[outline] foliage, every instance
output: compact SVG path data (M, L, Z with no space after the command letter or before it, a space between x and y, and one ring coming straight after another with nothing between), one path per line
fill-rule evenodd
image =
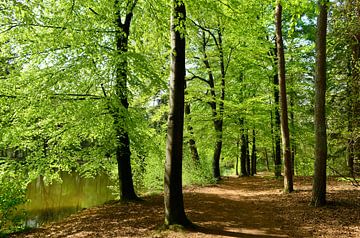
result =
M24 171L19 171L18 166L14 165L10 165L2 161L0 169L0 235L16 231L23 228L23 224L25 216L24 211L18 206L25 204L26 200L26 187L27 183L25 182L24 177L20 174Z

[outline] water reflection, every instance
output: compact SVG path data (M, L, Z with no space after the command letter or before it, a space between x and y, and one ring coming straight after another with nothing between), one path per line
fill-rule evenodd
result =
M108 186L112 185L110 179L105 175L99 175L94 178L83 178L78 174L74 173L70 174L66 173L62 173L61 176L63 183L55 182L50 185L46 186L43 177L41 176L30 184L29 185L27 191L27 197L30 201L25 208L29 216L26 225L32 227L36 227L47 222L59 220L82 209L101 204L117 198L114 196Z

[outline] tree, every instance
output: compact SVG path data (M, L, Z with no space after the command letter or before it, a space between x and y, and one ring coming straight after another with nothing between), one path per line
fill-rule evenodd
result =
M276 68L276 72L273 77L274 105L274 110L275 118L273 118L273 115L271 111L271 130L273 142L273 146L274 168L275 166L274 171L275 177L281 177L281 169L282 165L281 160L281 151L280 134L281 122L280 124L279 99L279 81L278 66L277 45L275 42L275 53L274 58Z
M254 128L252 131L252 144L251 161L251 175L255 175L257 172L257 162L256 145L256 132Z
M184 208L182 188L182 173L183 139L184 113L184 103L185 71L185 32L186 10L183 0L172 0L171 25L171 60L170 83L170 94L169 103L170 109L168 119L168 125L166 149L165 175L164 180L165 223L165 225L176 225L188 226L192 223L188 219L185 213Z
M281 127L282 143L284 166L284 192L288 193L293 191L293 184L291 160L290 140L289 136L288 115L287 103L286 88L286 78L285 65L284 46L282 36L282 9L281 0L277 0L276 10L275 14L276 22L276 39L278 62L278 66L279 82L280 92L281 114Z
M189 144L191 156L194 163L197 165L200 163L200 159L197 148L195 139L194 138L194 133L193 128L191 124L191 115L190 102L186 102L185 105L185 114L188 120L187 121L188 123L187 130L189 134L188 144ZM186 88L186 81L185 83L185 90Z
M118 172L120 191L120 200L137 200L138 198L134 190L131 167L130 139L126 128L125 123L127 112L129 106L127 92L128 63L126 54L128 50L128 40L129 38L131 21L133 16L133 12L138 0L128 1L124 23L120 12L119 0L115 0L116 16L116 23L119 30L116 32L116 50L120 56L120 60L118 60L116 67L116 77L115 92L119 102L115 104L115 108L111 109L114 120L114 124L116 132L116 158L118 165Z
M325 106L326 82L326 45L327 23L327 8L328 0L318 0L319 14L317 24L316 47L316 61L315 84L315 114L314 118L315 130L315 153L314 174L312 194L311 204L317 207L322 206L326 204L326 175L327 153L326 117Z

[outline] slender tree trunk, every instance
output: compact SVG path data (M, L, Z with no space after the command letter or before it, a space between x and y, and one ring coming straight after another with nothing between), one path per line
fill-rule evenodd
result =
M126 56L128 49L128 39L130 32L130 26L133 14L133 10L137 2L136 0L129 4L131 6L128 10L124 22L123 22L120 14L120 10L116 10L116 23L119 30L116 36L116 48L119 55L121 55L120 60L117 61L116 70L116 80L115 89L116 95L120 103L120 107L112 108L113 112L114 124L116 132L116 158L118 166L118 172L120 191L120 200L138 200L137 194L135 194L132 177L130 143L129 137L125 123L129 105L127 94L127 86L128 64ZM117 0L115 2L116 8L119 8Z
M170 110L168 118L168 125L166 151L165 173L164 182L165 225L173 225L175 224L185 226L192 225L185 214L182 189L182 167L183 145L184 108L185 65L185 38L184 29L186 18L186 11L184 3L182 0L172 0L171 27L171 61L170 84L170 97L169 102Z
M239 164L239 160L240 158L239 157L240 153L238 153L237 157L236 155L235 169L235 173L238 177L239 173L238 170ZM241 147L240 146L240 139L238 139L237 144L237 148Z
M248 131L246 128L245 132L246 144L245 142L246 150L246 164L247 174L250 175L251 175L251 161L250 157L249 144L249 138Z
M275 148L274 169L275 177L281 177L281 169L282 165L281 160L281 156L280 135L280 123L279 102L279 78L278 73L275 73L274 76L273 80L274 90L274 105L275 103L274 110L274 114L275 116L274 121L275 123L273 127L274 138ZM277 48L277 44L275 44L275 57L274 62L275 60L275 66L278 66Z
M186 103L185 104L185 114L188 119L187 121L188 123L187 129L189 133L189 139L188 141L190 149L192 159L195 165L197 165L200 163L200 159L197 148L195 138L194 140L194 135L193 128L191 125L191 116L190 103L188 102ZM186 87L186 81L185 83L185 89Z
M244 124L244 119L240 119L241 133L241 153L240 157L241 171L241 176L249 176L246 165L247 164L246 155L246 146L247 142L245 133Z
M282 7L281 2L282 1L278 0L277 3L275 15L276 21L276 40L278 60L278 68L280 92L281 112L281 127L282 143L284 166L284 192L289 193L293 191L293 183L292 170L291 159L290 140L288 122L287 96L286 93L286 81L284 48L283 44L282 33Z
M326 175L327 153L326 119L325 106L326 82L326 42L327 20L327 5L328 1L319 0L318 5L320 10L317 22L316 49L316 69L315 92L315 116L314 120L315 124L315 156L314 173L312 197L311 204L317 207L326 204Z
M292 132L291 143L290 148L291 146L291 156L292 172L293 177L295 174L295 162L296 148L296 144L293 134L294 136L295 128L294 110L294 93L293 91L290 95L290 108L291 106L290 116Z
M203 62L208 72L208 78L210 78L206 81L210 87L211 100L209 104L211 108L214 127L216 135L215 136L215 144L213 158L212 163L213 177L218 180L222 179L221 178L220 169L220 159L222 147L223 120L224 103L225 91L225 69L224 69L222 44L221 40L219 40L220 44L219 49L218 47L219 52L219 56L221 69L222 78L221 83L221 99L219 103L219 113L217 109L215 87L214 76L212 72L208 58L206 52L206 48L207 42L204 30L202 36L203 40L202 44L203 56L204 57ZM219 39L222 37L219 31Z
M221 29L217 30L218 36L218 42L219 60L221 76L221 92L219 106L219 114L218 112L219 117L214 119L214 125L216 133L216 141L213 159L213 175L217 180L221 179L220 168L220 160L222 147L223 127L224 104L225 96L225 72L224 57L223 53L222 34Z
M256 174L257 173L256 168L257 164L256 147L256 133L254 129L252 131L253 136L252 139L252 145L251 162L251 174L252 176Z

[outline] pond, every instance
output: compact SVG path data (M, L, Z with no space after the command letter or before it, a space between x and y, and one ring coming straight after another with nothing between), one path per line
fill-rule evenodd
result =
M28 215L28 219L25 224L30 227L37 227L45 223L60 220L82 209L102 204L108 201L116 199L116 195L109 188L109 186L113 185L110 180L106 175L99 175L94 178L84 178L75 173L62 173L61 175L62 183L58 182L54 182L50 185L45 185L43 178L41 176L34 181L28 186L27 193L27 198L31 201L24 207Z

